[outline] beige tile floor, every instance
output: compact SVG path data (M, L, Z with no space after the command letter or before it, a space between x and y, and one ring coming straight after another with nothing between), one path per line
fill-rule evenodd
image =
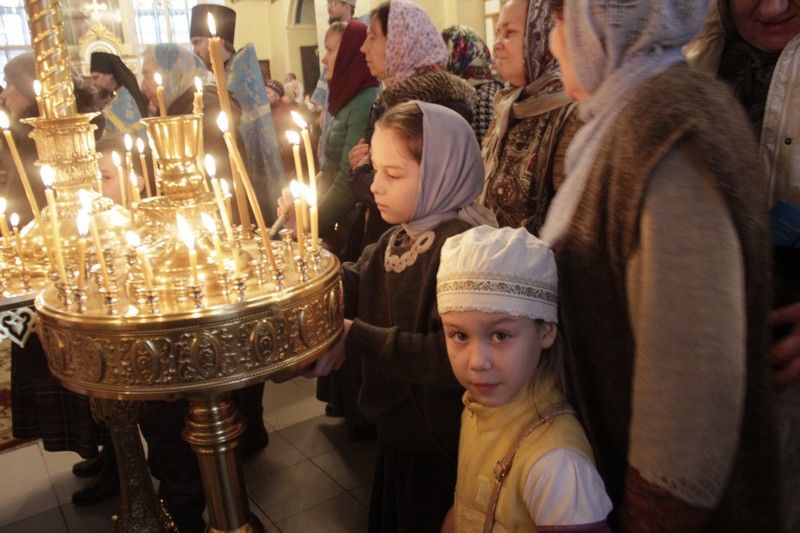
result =
M264 398L264 418L270 433L270 446L244 464L244 470L251 510L257 514L268 531L295 532L357 532L366 530L368 495L372 469L374 441L354 443L349 441L341 420L324 416L324 405L314 398L314 380L299 378L280 384L267 383ZM67 452L52 453L44 451L38 442L0 453L0 533L104 533L114 530L110 518L118 509L118 499L92 507L76 508L70 502L70 494L84 483L71 474L71 466L80 459L77 455Z

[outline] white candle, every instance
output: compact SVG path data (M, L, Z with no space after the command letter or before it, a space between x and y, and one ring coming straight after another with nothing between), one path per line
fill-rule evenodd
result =
M137 138L136 144L140 162L142 169L143 177L145 186L145 190L147 197L152 197L149 174L148 168L146 163L145 150L145 145L143 139Z
M313 150L307 123L299 113L295 111L291 111L291 114L295 122L301 129L301 133L305 149L309 174L309 183L316 194L316 171Z
M112 151L112 161L115 166L118 173L118 178L120 193L120 202L123 207L128 207L127 195L126 191L127 187L125 174L121 163L121 159L117 151Z
M302 189L302 185L295 180L292 180L290 184L290 190L294 199L294 203L296 220L299 221L303 219L303 202L301 197ZM297 232L297 236L300 258L305 259L305 235L302 223L296 224Z
M38 219L40 215L38 204L34 195L24 166L22 162L11 132L9 129L10 125L10 121L8 115L4 112L0 110L0 126L3 130L4 135L19 175L34 217Z
M89 216L89 228L92 235L93 241L95 248L96 256L100 265L103 282L103 286L106 291L110 291L110 278L104 256L102 243L99 234L92 209L91 197L87 191L81 190L79 193L79 197L82 208Z
M316 191L314 189L306 187L304 191L305 200L309 207L311 234L311 241L312 245L315 250L319 250L319 234L318 211Z
M201 213L201 219L204 226L205 226L211 237L213 245L215 249L216 261L217 267L220 272L224 271L224 267L220 240L217 231L217 227L213 218L205 213Z
M160 73L156 72L154 75L154 80L157 86L156 89L157 100L159 111L161 117L167 117L167 107L166 103L162 77Z
M138 178L132 169L129 174L129 179L133 197L131 202L137 202L141 201L141 197L138 184Z
M45 193L51 217L51 227L54 244L54 257L58 274L61 282L66 283L67 279L61 245L57 208L54 192L52 188L55 180L55 171L50 165L42 165L40 172L43 183L45 187Z
M225 201L219 182L216 177L216 166L215 161L211 155L206 154L204 161L204 166L211 182L213 191L222 222L226 237L229 241L233 241L233 236L231 224L229 219Z
M78 259L77 263L78 271L78 282L77 280L78 289L83 290L86 288L85 264L86 260L87 236L89 229L89 223L90 215L84 210L78 211L77 220L77 229L79 234L78 247Z
M186 247L187 249L189 259L191 276L191 283L196 285L198 280L197 271L197 255L195 247L195 238L193 230L186 220L181 214L177 214L176 217L178 232L179 237Z

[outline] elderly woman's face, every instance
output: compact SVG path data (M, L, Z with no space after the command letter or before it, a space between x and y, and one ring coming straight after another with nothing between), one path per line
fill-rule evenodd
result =
M780 52L796 35L800 34L800 0L730 0L731 13L734 24L741 37L755 48L767 52Z
M155 62L150 56L146 56L143 62L142 71L142 81L141 92L147 97L151 104L151 107L158 107L157 98L156 85L154 75L157 69Z
M20 118L27 108L34 104L26 98L23 93L16 89L14 85L9 83L4 92L0 96L0 102L10 113L13 118Z
M383 79L386 74L385 70L386 58L387 37L377 16L373 16L368 27L367 36L360 50L365 56L366 62L371 74L379 79Z
M514 0L504 5L499 15L493 52L493 57L496 68L501 77L512 85L518 87L524 87L526 83L524 52L525 27L528 5L525 0Z

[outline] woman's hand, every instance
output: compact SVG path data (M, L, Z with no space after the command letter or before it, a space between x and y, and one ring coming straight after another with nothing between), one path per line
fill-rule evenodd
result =
M772 312L772 326L785 326L791 328L787 335L773 344L769 352L769 359L775 368L773 372L773 381L778 388L782 390L800 382L800 301Z
M294 231L295 227L295 213L293 200L289 187L282 189L282 193L277 202L277 214L279 218L285 214L287 215L283 227Z
M351 170L368 163L369 161L370 147L362 137L358 142L351 150L349 154L349 161Z
M345 319L343 331L341 335L334 345L326 352L320 356L313 368L306 375L306 377L321 377L328 376L332 371L337 370L343 365L346 359L345 350L345 344L352 324L352 320Z

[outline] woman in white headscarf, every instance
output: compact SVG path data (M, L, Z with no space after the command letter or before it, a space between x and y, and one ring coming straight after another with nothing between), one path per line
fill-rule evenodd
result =
M769 308L767 206L768 192L748 119L726 86L686 66L681 48L699 31L709 6L707 1L671 0L551 0L556 22L550 41L567 93L579 101L578 111L585 122L567 151L567 177L553 201L540 235L554 246L559 266L561 321L568 348L568 381L617 513L610 522L625 531L780 531L780 492L776 429L764 357L768 339L767 316Z

